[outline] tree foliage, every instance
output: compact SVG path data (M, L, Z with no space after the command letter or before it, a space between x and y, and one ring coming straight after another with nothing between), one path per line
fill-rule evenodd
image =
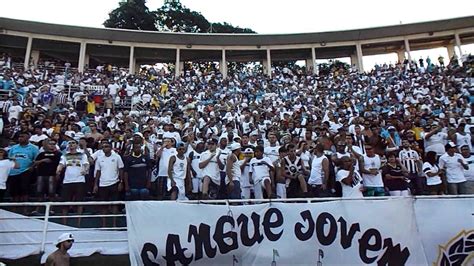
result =
M115 9L109 13L109 18L102 24L108 28L119 28L124 29L143 30L156 31L157 29L155 25L156 17L155 12L151 12L145 4L146 0L130 0L126 1L119 2L119 7Z
M104 27L115 28L161 31L176 32L207 33L255 33L252 29L236 27L226 22L220 23L211 23L200 13L189 9L178 2L170 2L165 4L156 11L149 11L145 4L146 0L129 0L125 2L120 2L119 7L109 13L109 19L104 22Z

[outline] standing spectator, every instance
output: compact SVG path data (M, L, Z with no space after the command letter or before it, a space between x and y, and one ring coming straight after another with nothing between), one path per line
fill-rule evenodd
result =
M411 146L408 140L404 139L402 142L403 149L399 152L398 160L406 171L408 175L410 182L410 188L413 195L424 195L424 186L426 182L422 176L420 175L422 163L421 159L417 151L411 149Z
M9 150L8 157L15 159L19 166L18 168L15 168L10 171L9 182L10 182L9 187L11 196L13 197L13 201L28 201L29 189L30 183L30 179L33 163L39 151L38 147L28 142L30 135L26 132L21 132L18 136L18 144L12 146Z
M390 196L409 196L408 185L405 179L408 174L407 170L404 166L396 156L395 153L389 153L387 156L387 163L382 169L382 174L385 186L389 190Z
M348 156L344 156L341 160L341 166L339 170L336 175L336 181L341 182L342 192L342 198L362 198L363 196L362 190L363 192L362 178L354 166L354 160Z
M167 183L169 167L169 162L170 158L176 154L176 150L173 146L171 138L165 138L163 141L163 145L158 150L156 155L159 160L158 171L158 175L155 180L151 180L154 182L153 187L156 191L158 200L164 199L167 189Z
M465 168L464 172L464 175L466 179L466 194L474 194L474 155L472 155L468 145L465 145L461 147L461 154L466 161L468 165L468 169L466 170Z
M310 167L310 176L308 182L308 189L310 197L315 197L326 196L322 193L325 192L327 188L327 184L329 177L329 160L324 154L324 148L322 144L318 143L314 150L314 156L311 162Z
M241 190L240 181L242 176L242 172L241 165L239 161L239 157L241 153L241 144L236 142L231 144L230 149L231 153L228 155L226 163L226 174L228 182L227 189L227 198L232 199L241 199Z
M68 144L68 151L62 155L60 162L56 171L56 178L59 179L63 170L65 170L61 195L62 200L67 202L72 201L83 201L86 191L85 176L89 171L89 162L86 155L77 151L78 144L76 140L70 140ZM63 215L66 215L68 210L69 206L63 206ZM82 214L83 206L78 206L77 209L78 214ZM78 226L80 226L81 219L78 217ZM66 223L66 218L63 218L63 222Z
M192 186L192 192L195 199L200 199L202 190L203 174L202 169L199 168L199 165L200 159L205 148L204 144L203 142L199 142L196 144L196 148L189 153L189 158L191 166Z
M170 200L187 200L186 193L186 180L189 180L190 176L190 166L189 159L185 156L186 146L184 142L179 142L176 146L176 151L177 153L170 156L167 171L168 169L168 174L167 185L168 189L171 193Z
M145 200L149 199L151 183L151 167L149 156L145 153L140 145L133 144L131 153L124 158L124 182L126 194L128 200Z
M272 191L271 182L272 184L271 175L271 171L274 171L274 167L270 158L268 157L264 157L264 150L263 146L257 146L255 149L255 157L250 160L250 179L253 180L254 195L256 199L263 199L263 193L262 189L265 189L268 198L272 198Z
M300 157L296 155L295 147L292 143L287 146L287 155L282 161L282 167L284 170L284 174L286 181L288 185L287 190L287 194L289 198L297 198L303 196L307 196L308 190L306 181L305 176L307 176L307 172L302 161Z
M433 151L429 151L425 156L425 161L423 165L423 172L426 176L427 191L428 191L430 195L443 195L445 190L442 180L441 176L443 173L442 169L439 168L437 164L437 154Z
M359 162L361 174L364 181L364 186L366 190L366 196L385 196L384 184L383 182L382 175L380 170L381 166L381 161L379 155L374 153L373 147L370 145L366 145L366 155L361 156L360 163Z
M241 183L241 198L244 199L250 199L251 197L251 193L250 172L250 166L249 162L253 157L253 150L250 146L244 150L243 155L243 159L240 160L241 174L240 185Z
M217 153L217 139L210 139L207 143L209 149L202 153L199 165L199 167L203 172L203 198L206 199L209 197L209 193L211 188L215 189L215 188L219 189L220 183L220 173L218 163L217 161L220 154Z
M464 170L468 170L469 166L466 161L460 153L456 153L456 144L450 141L445 148L448 151L439 158L439 167L444 170L447 179L448 193L452 195L465 194L467 193L466 188L466 179L464 175Z
M124 165L120 155L112 151L111 143L103 141L102 146L103 155L98 157L95 164L96 174L95 172L94 193L98 193L100 201L118 201L119 193L123 188L123 171ZM117 214L117 205L112 205L112 213ZM106 224L105 216L102 219L102 226L105 228ZM102 213L105 214L108 206L103 206ZM116 227L116 217L113 217L113 226Z
M56 141L48 139L44 141L47 143L43 146L45 150L39 154L36 158L34 165L36 169L37 179L37 193L41 197L43 201L54 201L56 193L56 187L55 172L59 164L62 155L61 152L56 149Z
M19 167L18 163L14 160L12 160L8 159L7 154L7 153L4 149L0 149L0 202L4 202L4 197L7 187L7 183L9 174L12 169L17 168Z
M445 152L445 144L448 139L448 134L442 131L444 129L442 128L441 124L432 129L431 125L426 125L425 128L425 133L422 135L424 139L425 153L426 153L430 151L435 151L438 157L444 154Z

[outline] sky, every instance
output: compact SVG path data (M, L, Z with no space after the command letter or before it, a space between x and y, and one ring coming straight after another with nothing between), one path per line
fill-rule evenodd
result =
M317 0L180 0L183 4L192 10L200 12L211 22L228 22L235 26L250 28L259 33L292 33L332 31L374 27L453 18L474 15L474 0L450 0L449 2L436 0L398 0L394 1L354 0L325 1ZM108 13L118 6L119 0L1 0L0 17L4 17L61 24L95 27L103 27L102 23L108 18ZM150 10L155 10L163 4L164 0L148 0L147 5ZM474 52L474 48L470 45L462 48L469 52ZM437 51L438 55L443 51Z

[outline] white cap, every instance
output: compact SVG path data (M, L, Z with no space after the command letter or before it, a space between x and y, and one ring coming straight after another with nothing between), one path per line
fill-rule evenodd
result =
M73 131L67 131L63 134L66 136L70 137L71 138L75 138L75 132Z
M246 148L244 151L244 153L245 153L249 154L254 153L253 149L249 147L250 148Z
M142 138L143 140L144 137L142 133L141 132L137 132L132 135L137 136L138 136Z
M233 151L241 148L241 145L238 143L232 143L230 147L231 151Z
M74 241L74 236L70 233L64 233L60 235L57 240L55 245L57 246L61 243L65 241L71 240Z

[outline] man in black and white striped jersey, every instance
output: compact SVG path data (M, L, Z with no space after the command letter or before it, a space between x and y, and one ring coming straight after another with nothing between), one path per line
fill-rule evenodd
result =
M407 170L409 175L411 191L413 195L423 195L426 181L425 181L423 176L419 174L420 172L422 162L420 156L417 151L412 149L408 140L404 139L402 142L403 149L399 152L399 158L400 162Z

